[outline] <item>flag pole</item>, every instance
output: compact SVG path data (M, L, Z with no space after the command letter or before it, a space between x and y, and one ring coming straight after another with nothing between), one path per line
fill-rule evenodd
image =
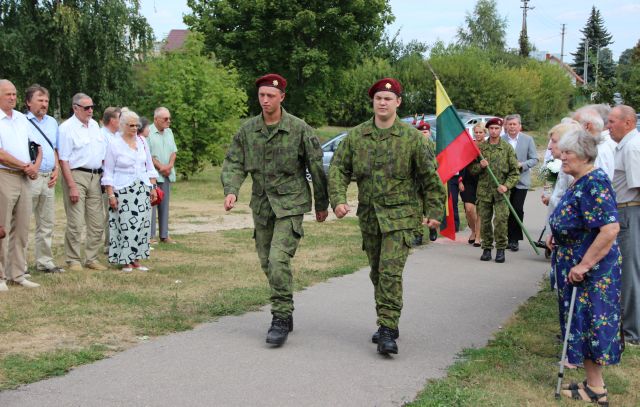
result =
M518 224L521 228L527 238L535 253L538 255L540 254L533 240L512 205L508 197L504 194L502 194L503 197L510 210L511 213L516 220ZM488 170L488 171L495 184L499 187L501 185L493 172L489 165L484 169ZM425 63L432 74L437 81L440 81L437 75L427 60ZM485 160L481 152L479 152L479 156L481 160Z

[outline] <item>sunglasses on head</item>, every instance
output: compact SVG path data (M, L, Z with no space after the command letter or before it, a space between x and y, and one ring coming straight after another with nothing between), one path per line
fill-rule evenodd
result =
M93 110L95 109L95 105L91 105L85 106L79 104L75 104L75 106L82 108L84 111Z

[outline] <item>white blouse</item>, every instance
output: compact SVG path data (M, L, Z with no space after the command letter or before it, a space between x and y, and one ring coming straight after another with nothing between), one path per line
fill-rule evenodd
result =
M121 136L117 134L108 145L103 167L104 171L101 183L104 185L110 185L116 190L132 185L136 180L140 180L146 185L151 186L150 178L157 178L158 174L154 167L147 143L140 136L136 136L136 150L131 149Z

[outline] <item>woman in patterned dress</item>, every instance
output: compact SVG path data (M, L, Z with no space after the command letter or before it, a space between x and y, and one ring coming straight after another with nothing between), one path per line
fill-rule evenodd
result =
M134 269L145 271L149 270L138 262L149 257L149 244L151 209L150 201L156 200L156 181L157 173L153 165L148 146L145 140L136 134L140 126L138 114L128 110L122 112L120 119L120 134L109 144L104 163L104 171L102 182L106 189L109 199L110 212L109 227L110 235L108 259L110 263L122 265L122 271L130 272Z
M582 383L573 383L565 387L562 393L565 397L608 405L607 393L602 374L602 366L619 363L622 350L620 331L621 316L620 305L621 257L616 240L619 229L615 195L609 179L601 169L594 169L598 140L581 129L566 134L559 142L563 171L575 178L549 219L553 237L548 239L549 246L553 248L552 263L558 280L565 281L558 295L561 320L566 322L573 286L577 287L576 303L569 338L567 355L569 363L577 365L584 364L587 379ZM564 336L565 325L561 322L561 328Z

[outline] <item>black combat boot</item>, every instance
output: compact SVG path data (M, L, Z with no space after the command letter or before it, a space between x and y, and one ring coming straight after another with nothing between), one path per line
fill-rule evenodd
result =
M483 252L480 258L481 261L488 261L492 259L491 249L483 249Z
M378 340L377 349L378 353L385 354L398 354L398 347L394 339L394 330L384 326L380 326L379 331L379 336Z
M266 343L274 345L279 346L285 343L287 339L291 327L292 330L292 319L282 319L274 316L272 320L271 326L268 331L266 339Z
M498 263L504 263L505 261L505 250L503 249L497 249L496 254L495 262Z
M429 235L430 241L433 241L437 240L438 234L437 230L435 229L429 229Z
M380 334L380 328L373 334L371 339L373 344L374 343L377 345ZM394 329L396 330L391 330L393 331L393 335L392 336L394 340L399 338L399 329Z

